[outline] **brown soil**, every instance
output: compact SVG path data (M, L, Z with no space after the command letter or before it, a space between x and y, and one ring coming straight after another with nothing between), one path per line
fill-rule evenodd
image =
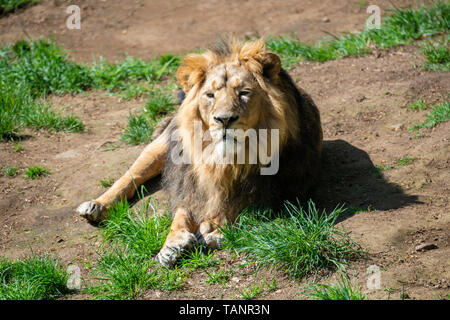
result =
M285 33L295 33L304 41L321 39L328 32L335 34L341 32L361 30L367 18L366 5L358 5L362 1L330 0L319 1L313 0L286 0L282 2L267 0L231 0L227 1L213 0L204 1L188 0L171 1L161 0L135 0L131 1L113 0L90 1L86 0L71 1L57 0L44 0L38 4L0 19L0 45L28 36L32 37L53 35L58 42L71 51L76 59L89 62L95 57L101 55L113 60L122 59L125 54L147 58L156 54L172 52L184 52L203 47L215 40L224 33L252 36L259 35L264 36ZM81 10L81 30L69 30L66 26L66 21L69 16L65 9L71 4L77 4ZM381 8L392 7L389 0L382 0L377 2ZM401 0L393 2L398 5L416 2Z
M403 287L409 299L433 299L448 296L450 285L450 219L449 193L450 169L449 156L450 122L423 131L424 137L417 139L407 128L424 120L427 111L410 111L405 107L417 97L437 104L447 98L450 86L450 74L421 71L423 58L416 46L405 46L357 58L349 58L323 63L301 63L289 73L312 96L321 111L325 139L323 175L315 199L320 206L330 209L339 204L367 210L346 217L337 225L351 232L352 238L370 254L369 258L352 264L348 269L370 299L387 299L391 290L390 299L400 299ZM116 179L132 164L144 146L129 146L119 141L130 111L139 110L143 104L143 99L122 101L103 92L92 91L80 95L51 96L50 101L55 109L73 112L85 122L88 131L79 134L29 132L29 137L21 142L26 151L14 152L14 142L0 143L0 166L18 166L20 175L12 178L0 175L0 256L19 257L27 253L51 251L60 256L65 264L76 262L83 270L83 277L88 278L88 265L95 261L99 230L75 215L74 209L81 201L94 198L104 191L98 181L109 177ZM54 32L56 40L71 50L76 61L90 61L99 55L119 60L125 53L146 58L155 54L193 50L214 40L215 36L225 31L249 35L258 33L262 35L295 32L304 40L317 40L324 36L323 30L333 33L364 28L365 8L356 1L283 1L283 5L273 1L176 1L110 1L79 1L82 12L82 31L72 31L65 28L65 8L69 2L49 1L0 17L0 44L10 43L24 36L24 31L31 36L46 36ZM264 271L254 275L251 265L235 275L226 287L206 284L207 275L203 272L194 272L183 289L172 293L149 291L143 299L212 299L237 297L237 290L277 277L277 287L274 291L264 290L261 299L292 299L305 298L301 293L308 281L294 281L279 271ZM32 181L22 177L23 169L32 165L43 165L51 170L51 175ZM366 271L371 264L381 268L381 290L369 290L365 284L369 276ZM407 165L384 171L382 177L377 176L375 167L382 164L393 164L405 156L414 157L414 161ZM217 252L228 268L242 263L224 252ZM438 247L432 250L416 251L415 246L430 242ZM321 279L324 283L336 280L336 273ZM120 146L112 151L104 151L113 144Z

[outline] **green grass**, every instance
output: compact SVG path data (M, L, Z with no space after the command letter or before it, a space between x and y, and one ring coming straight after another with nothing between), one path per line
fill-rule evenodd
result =
M380 165L376 167L378 169L382 171L389 170L395 168L395 166L393 165L386 165L382 164L384 165Z
M368 1L366 0L361 0L363 1L359 1L358 4L359 7L364 7L368 5Z
M18 171L18 167L14 166L7 166L2 169L3 173L7 176L13 176L17 175Z
M101 58L91 66L81 65L71 61L67 52L60 47L51 39L45 40L40 38L35 40L21 40L12 45L0 49L0 75L14 85L28 85L31 95L41 97L51 93L59 94L70 93L79 93L91 88L104 89L113 92L129 90L131 86L138 86L143 80L147 86L157 83L165 77L174 73L179 64L180 59L178 56L170 55L161 56L149 61L145 61L137 58L127 57L122 61L110 64L106 59Z
M142 113L138 114L130 114L128 121L128 125L120 139L128 144L135 145L149 142L155 127L162 118L175 110L175 101L170 90L154 89L153 91L149 92L147 100Z
M415 110L413 111L422 110L426 110L428 106L428 103L425 101L421 99L416 99L415 101L410 104L409 104L407 108L410 110Z
M183 255L179 263L180 266L194 270L210 268L220 264L219 261L214 259L214 251L210 250L205 250L201 247L197 247L191 252Z
M117 144L112 144L110 145L109 145L105 148L102 150L105 152L109 151L113 151L121 147Z
M273 266L285 271L295 278L300 278L307 275L317 273L322 270L331 269L347 264L350 260L360 257L364 254L357 244L353 242L348 233L338 228L334 225L338 216L342 213L343 209L336 209L329 213L319 212L310 200L306 211L300 206L296 206L290 203L286 203L286 209L284 213L274 214L268 214L254 210L245 210L241 215L238 222L223 229L222 232L225 238L224 245L226 249L242 254L246 254L253 258L259 266Z
M28 178L32 180L39 178L47 175L51 173L45 168L40 166L34 166L27 168L24 172L24 177Z
M0 138L4 140L15 138L23 127L32 127L36 129L44 129L58 131L78 132L84 130L84 125L78 118L73 115L64 116L51 110L50 106L42 99L46 94L53 93L78 92L84 89L86 79L84 76L83 69L67 61L62 51L50 41L36 40L38 41L18 41L15 45L5 47L0 49Z
M348 216L352 216L361 213L370 211L370 207L362 207L350 206L343 211L343 215Z
M288 68L292 67L301 60L324 62L348 56L360 56L371 52L373 44L381 49L410 43L425 36L429 36L441 33L448 32L450 24L449 20L450 14L450 4L446 2L438 1L429 6L423 6L417 9L410 8L393 10L392 14L383 18L380 29L367 29L359 32L341 36L331 40L324 40L316 44L309 44L303 43L296 38L283 36L278 38L269 38L267 44L269 49L279 54L282 58L284 67Z
M367 297L361 292L361 288L353 286L348 277L344 272L340 271L339 274L339 278L337 283L329 285L321 284L311 284L304 294L309 297L316 300L363 300Z
M130 114L128 120L128 125L120 139L121 140L128 144L134 145L141 144L149 142L155 126L156 126L157 122L153 120L149 119L149 118L142 114Z
M29 4L36 3L40 1L41 0L0 0L0 13L7 13L12 12L16 10Z
M416 160L416 158L408 156L406 156L399 160L398 160L395 166L398 167L405 166L409 164L410 164Z
M21 144L19 141L18 144L17 142L14 146L14 149L16 152L25 151L25 149Z
M84 130L84 125L75 115L64 116L51 110L50 106L45 102L45 97L50 94L76 94L91 89L106 90L123 98L132 98L145 93L149 94L147 121L151 131L157 120L172 109L174 102L154 88L155 85L173 75L180 62L180 57L173 55L164 55L149 61L128 57L121 62L111 63L102 58L91 66L81 65L71 61L66 51L61 48L51 39L38 39L34 40L21 40L12 45L0 48L0 138L4 140L16 138L22 128L27 127L57 131L79 132ZM148 141L147 137L128 139L134 143L141 143L136 141ZM131 134L136 134L136 130L131 129ZM135 124L131 119L130 123Z
M264 290L262 282L258 284L254 284L248 287L242 289L238 291L239 299L246 300L250 300L254 299L262 294Z
M422 52L426 58L426 62L424 66L425 70L433 71L442 72L450 71L450 58L449 39L448 35L447 38L443 38L439 41L432 41L428 40L422 48Z
M47 255L37 256L33 255L25 258L14 261L8 260L0 257L0 300L37 300L52 299L66 295L71 292L66 285L68 276L64 269L58 260Z
M440 104L433 106L431 110L427 113L426 120L422 123L414 126L409 130L413 131L418 130L422 128L431 128L436 126L437 124L448 121L450 118L450 101L445 101Z
M216 284L217 284L221 285L225 287L226 285L230 280L232 276L232 271L219 269L220 270L205 271L208 277L207 281L205 282L211 285Z
M376 174L377 178L382 178L383 174L382 175L382 171L390 170L396 168L408 165L414 162L418 158L407 156L405 156L397 161L395 164L389 165L381 164L383 165L378 165L375 169Z
M170 91L160 89L156 89L149 93L147 101L144 107L144 114L151 119L157 120L166 115L174 111L175 101Z
M100 186L102 186L104 188L109 188L114 183L114 179L112 178L109 178L105 179L99 181Z
M41 97L51 93L63 94L64 93L78 93L87 89L92 86L93 82L87 67L79 65L69 60L66 52L54 43L52 39L45 40L41 39L35 40L22 40L18 41L13 45L2 48L0 52L2 58L0 61L0 73L7 81L16 86L27 86L29 89L29 94L34 97Z
M147 61L140 59L131 57L127 57L122 61L111 64L106 59L102 58L92 66L90 70L93 81L96 88L106 89L112 92L122 92L120 97L127 98L133 98L139 96L144 93L152 91L151 85L161 80L165 76L173 74L178 67L180 62L180 57L171 54L161 56L153 60Z
M109 211L109 219L101 223L101 228L104 239L97 264L94 268L94 275L100 283L87 290L97 298L106 299L132 299L142 294L145 290L156 289L171 291L180 288L183 284L186 270L182 268L168 269L160 266L152 259L161 248L169 231L171 220L167 214L161 217L151 215L155 210L154 203L146 202L144 207L136 214L131 211L127 202L121 202L112 207Z

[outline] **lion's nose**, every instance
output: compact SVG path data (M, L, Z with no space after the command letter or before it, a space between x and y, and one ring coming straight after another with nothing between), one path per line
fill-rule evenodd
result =
M225 115L221 116L215 116L214 119L217 123L221 123L224 127L228 127L231 123L235 122L239 117L237 116L232 116Z

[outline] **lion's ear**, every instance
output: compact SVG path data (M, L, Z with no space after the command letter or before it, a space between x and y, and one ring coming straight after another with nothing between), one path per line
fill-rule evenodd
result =
M186 93L196 84L201 84L203 81L207 70L208 64L208 59L204 55L200 54L193 54L185 57L182 61L182 65L178 68L177 73L177 79L183 88Z
M269 79L273 80L277 78L281 69L281 61L279 57L275 53L269 52L265 52L263 56L262 62L263 72L263 76Z

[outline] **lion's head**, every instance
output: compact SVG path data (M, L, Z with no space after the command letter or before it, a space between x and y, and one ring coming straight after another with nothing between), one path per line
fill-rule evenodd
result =
M319 170L322 139L319 111L310 97L296 86L287 72L282 69L279 57L266 49L263 39L241 43L234 40L226 40L201 54L192 54L185 57L177 72L177 77L186 95L177 113L167 126L166 132L170 132L170 141L163 173L163 182L169 193L172 210L184 206L199 221L210 215L226 216L231 222L245 206L255 204L276 204L283 200L296 198L305 194L314 183ZM238 134L230 135L229 130L243 133L244 140ZM238 158L244 153L243 162ZM256 153L257 159L252 158Z
M195 122L200 123L202 132L208 136L202 147L210 147L207 155L215 158L222 156L225 149L234 149L239 142L229 132L246 132L250 129L258 130L263 129L269 130L265 143L270 149L271 129L278 129L278 140L277 147L282 148L289 137L296 137L298 130L297 116L291 96L284 93L283 84L279 77L281 66L280 58L275 54L267 50L263 40L242 43L229 39L200 54L191 54L184 58L177 72L177 78L186 93L186 98L180 108L177 118L178 128L186 130L182 137L185 149L194 155L193 146L194 139L193 135ZM249 146L244 142L244 148L248 151Z

